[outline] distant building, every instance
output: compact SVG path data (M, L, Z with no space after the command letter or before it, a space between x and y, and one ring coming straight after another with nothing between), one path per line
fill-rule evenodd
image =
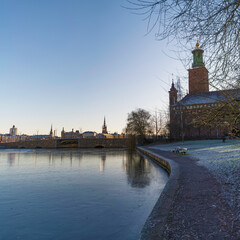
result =
M114 138L114 135L112 134L104 134L106 138L110 139Z
M106 138L105 134L100 133L96 135L96 138Z
M80 130L76 130L75 133L73 128L71 132L65 132L64 127L61 132L61 138L65 139L69 139L82 138L82 134L78 131Z
M39 140L44 140L49 139L49 135L30 135L26 137L26 140L32 141Z
M124 134L119 134L115 132L116 133L110 134L114 137L112 138L124 138L125 137Z
M17 134L17 129L14 124L12 128L11 127L9 132L10 136L16 136Z
M102 134L108 134L106 123L105 116L104 118L104 122L102 128Z
M0 134L0 142L3 143L13 142L24 141L28 138L27 137L26 135L22 135L18 136L20 135L14 136L9 135L11 134Z
M78 130L74 132L74 130L73 128L71 132L65 132L64 128L62 129L61 134L61 138L64 139L68 139L85 138L106 138L110 139L117 138L124 138L124 135L116 133L116 132L112 134L108 133L107 129L106 120L104 116L104 122L102 128L102 133L97 133L94 131L86 131L82 133L81 134Z
M95 138L97 134L96 132L91 131L87 131L83 133L82 136L84 138Z
M175 87L173 81L169 93L170 117L170 135L171 139L179 140L184 138L187 139L205 139L223 137L227 132L224 126L222 126L222 123L227 123L228 119L219 120L209 126L201 125L203 126L194 126L193 120L200 116L204 115L204 113L212 111L216 107L222 107L227 99L227 96L231 96L235 100L240 101L240 89L233 89L217 91L209 91L209 86L208 71L204 64L203 57L203 50L199 48L199 44L197 42L196 47L192 52L193 56L193 61L192 68L188 70L189 74L188 85L189 83L189 93L184 97L178 101L177 96L178 91ZM218 110L219 112L222 110Z
M53 133L53 136L56 137L57 137L57 130L55 129Z

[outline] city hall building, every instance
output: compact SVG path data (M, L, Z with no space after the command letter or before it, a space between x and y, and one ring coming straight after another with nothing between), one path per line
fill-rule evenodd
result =
M231 96L235 99L240 100L240 90L236 89L216 91L209 91L209 86L208 71L205 66L203 59L203 50L199 48L199 44L197 42L196 47L192 52L193 56L193 61L192 68L188 70L189 74L189 93L179 101L177 101L177 94L178 92L173 83L169 92L170 118L170 122L169 126L170 132L170 138L175 140L186 139L210 139L223 137L226 133L226 128L216 118L216 122L214 122L209 126L202 124L195 125L193 120L202 115L204 112L206 113L215 109L222 104L226 100L227 96Z

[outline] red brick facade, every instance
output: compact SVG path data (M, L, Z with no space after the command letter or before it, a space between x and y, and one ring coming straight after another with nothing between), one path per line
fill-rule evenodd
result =
M205 66L202 66L202 67L190 69L188 70L189 72L189 94L207 92L209 92L209 86L208 75L208 71Z
M198 127L194 126L193 121L195 117L199 114L201 114L205 111L211 111L211 108L215 107L213 105L215 104L194 104L185 106L181 105L176 105L170 106L170 131L171 139L179 140L183 137L181 136L184 135L184 139L212 139L221 137L225 135L225 129L223 129L221 125L217 123L210 127L206 126L202 126Z

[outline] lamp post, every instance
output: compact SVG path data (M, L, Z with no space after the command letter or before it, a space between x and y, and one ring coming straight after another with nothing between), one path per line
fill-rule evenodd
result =
M184 136L183 121L183 104L181 104L180 108L180 112L181 126L181 131L182 145L184 144Z
M183 120L182 116L183 112L181 110L180 114L181 112L180 117L181 115L181 132L182 142L182 146L184 143L184 137L183 124Z

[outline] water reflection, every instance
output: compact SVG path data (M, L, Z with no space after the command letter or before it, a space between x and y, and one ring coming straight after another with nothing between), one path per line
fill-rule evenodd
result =
M149 185L150 183L150 179L149 175L151 168L150 170L151 167L146 159L144 159L144 157L134 152L128 152L126 156L126 161L124 160L123 159L124 169L126 171L128 179L128 182L132 187L143 188Z
M101 152L100 167L100 172L104 172L106 157L106 152L104 151L102 152Z
M136 153L128 153L122 150L115 151L111 150L43 150L0 150L0 187L2 194L0 194L0 213L1 239L22 239L26 240L55 239L63 240L67 239L110 240L119 240L126 239L130 240L139 239L139 233L146 219L150 213L159 196L160 192L167 180L167 175Z
M33 164L35 169L44 165L44 161L48 158L48 168L52 168L55 169L59 167L67 166L72 168L77 166L79 169L81 166L81 162L83 158L88 161L92 164L97 164L95 161L99 158L99 172L102 173L105 171L105 167L107 160L108 155L110 158L122 156L123 169L126 174L127 178L127 182L133 187L139 188L143 188L149 185L151 180L149 174L151 171L151 166L147 160L143 157L135 152L117 151L100 150L90 151L83 151L53 150L21 150L17 152L7 152L8 165L12 168L15 164L16 155L18 155L18 164L24 162L29 164ZM33 156L34 161L31 160Z
M8 156L8 160L9 166L13 166L15 163L16 153L9 153Z
M83 158L92 159L96 159L100 158L101 171L104 171L105 163L107 156L107 154L114 155L116 155L106 151L104 151L100 152L96 150L97 151L84 151L86 150L80 151L58 150L14 150L14 153L10 150L5 150L7 151L0 151L0 157L1 155L4 159L4 156L6 156L8 163L9 167L14 167L16 163L16 159L18 156L18 164L31 163L33 164L35 168L37 168L39 162L43 163L43 161L48 163L48 167L57 167L57 163L60 163L60 165L64 165L68 164L68 166L73 167L74 163L78 161L78 167L80 167L80 162L81 162ZM35 161L30 161L30 160L34 160Z

